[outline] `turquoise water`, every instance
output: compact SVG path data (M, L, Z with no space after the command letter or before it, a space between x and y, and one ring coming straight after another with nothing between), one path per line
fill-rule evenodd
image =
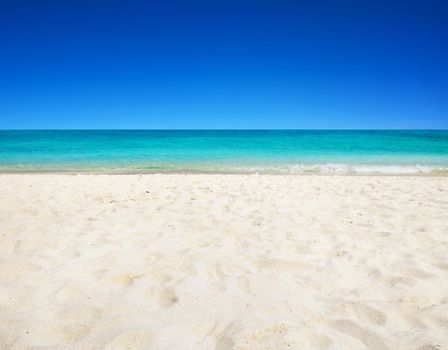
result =
M282 131L268 130L264 131L200 130L195 131L143 130L84 130L52 131L0 131L0 171L142 171L205 172L210 171L225 172L310 173L437 173L448 171L448 131L316 131L306 130Z

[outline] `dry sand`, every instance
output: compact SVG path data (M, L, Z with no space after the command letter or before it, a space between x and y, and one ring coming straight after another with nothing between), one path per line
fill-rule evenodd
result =
M212 349L448 349L448 178L439 177L297 176L241 175L0 175L0 349Z

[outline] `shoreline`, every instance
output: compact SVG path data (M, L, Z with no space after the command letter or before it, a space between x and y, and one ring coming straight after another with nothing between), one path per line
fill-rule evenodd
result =
M382 173L374 172L370 173L366 172L358 173L293 173L271 172L235 172L231 171L227 172L217 171L164 171L157 170L137 171L130 171L126 170L120 171L85 171L69 170L65 171L61 170L42 170L22 171L12 170L10 171L0 170L0 175L69 175L73 176L82 175L226 175L235 176L239 175L256 176L285 176L300 177L304 176L308 177L312 176L329 177L370 177L368 176L380 177L439 177L443 178L448 177L448 172L434 173Z

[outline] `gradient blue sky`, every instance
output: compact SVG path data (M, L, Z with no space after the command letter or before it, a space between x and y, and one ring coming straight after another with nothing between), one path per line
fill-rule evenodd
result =
M238 1L140 1L0 0L0 128L287 128L448 128L448 1L421 0L285 1L242 0Z

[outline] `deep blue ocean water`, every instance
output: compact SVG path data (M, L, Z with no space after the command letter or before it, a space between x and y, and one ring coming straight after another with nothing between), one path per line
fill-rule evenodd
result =
M442 173L448 172L448 131L418 131L396 130L381 131L269 130L261 131L235 130L72 130L22 131L0 131L0 171L117 171L142 172L146 171L199 172L211 172L324 173Z

